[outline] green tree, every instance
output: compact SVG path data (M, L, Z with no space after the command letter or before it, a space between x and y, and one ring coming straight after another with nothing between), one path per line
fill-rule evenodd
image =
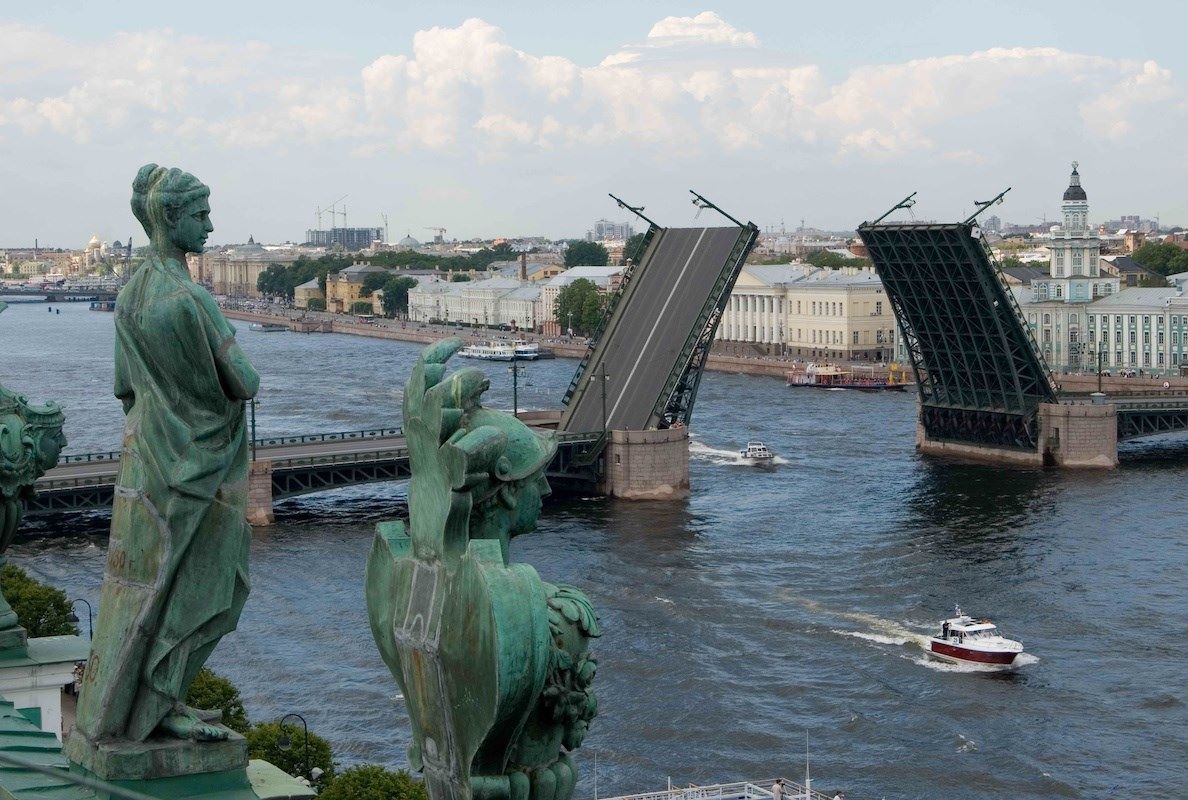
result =
M635 233L627 241L624 248L622 263L625 263L629 259L638 264L643 255L642 247L646 233Z
M292 775L304 775L306 767L305 733L303 727L290 721L282 728L278 721L261 723L251 726L245 734L249 758L265 760ZM311 770L316 766L325 772L313 785L319 789L329 785L334 779L335 765L330 744L323 738L310 731L308 738L308 765Z
M1015 269L1019 268L1040 269L1046 269L1047 263L1040 261L1023 261L1014 256L1007 256L1001 263L1001 267Z
M360 765L346 769L333 780L319 795L320 800L427 800L427 794L423 784L414 780L405 770L393 771L377 765Z
M575 240L568 243L564 256L564 264L567 268L575 266L603 266L608 264L609 258L607 250L600 243L581 240Z
M352 303L351 308L351 313L357 315L374 313L374 306L371 301L359 300Z
M1140 247L1132 254L1132 258L1143 267L1164 276L1188 271L1188 250L1183 249L1173 243L1167 242L1163 243L1147 242Z
M267 269L259 274L257 280L257 290L266 296L282 296L292 299L295 284L290 283L290 269L281 264L270 264Z
M844 267L854 267L865 266L870 263L864 259L853 257L847 257L821 249L806 256L804 260L808 263L819 268L838 269Z
M308 300L307 309L311 311L326 311L326 300L323 298L312 298Z
M210 710L217 709L222 710L222 723L227 727L243 735L248 731L250 724L238 690L230 681L207 668L203 666L191 685L184 702L193 708Z
M393 317L403 313L407 313L408 305L408 292L417 285L416 279L405 276L390 277L383 286L382 304L385 315Z
M467 282L471 280L469 275L460 272L456 272L451 274L450 279L451 282Z
M360 290L360 295L364 297L371 296L375 291L383 288L391 276L385 272L368 273L365 277Z
M556 303L557 319L563 330L567 330L572 319L572 326L575 332L582 335L590 335L600 323L605 305L605 296L600 293L593 282L584 278L579 278L562 289L558 294Z
M30 638L60 635L75 635L79 633L77 625L68 619L72 614L72 607L65 593L58 589L46 585L32 578L16 565L9 563L0 568L0 588L18 618L19 625L25 628Z

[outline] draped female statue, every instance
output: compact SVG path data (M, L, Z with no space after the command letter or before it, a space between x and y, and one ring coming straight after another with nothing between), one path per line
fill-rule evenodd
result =
M125 407L126 423L104 583L91 653L84 673L71 754L101 742L143 742L151 736L201 740L226 739L227 729L205 722L200 713L181 704L190 685L221 637L235 629L249 590L248 571L250 529L245 520L249 452L243 405L257 392L259 377L235 341L234 332L207 291L190 280L185 254L200 253L211 230L208 188L190 173L149 164L140 169L133 186L132 209L151 240L150 254L119 294L115 316L115 393Z

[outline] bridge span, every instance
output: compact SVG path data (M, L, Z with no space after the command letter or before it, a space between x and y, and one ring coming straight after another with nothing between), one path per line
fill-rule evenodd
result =
M249 478L249 521L259 526L273 522L273 503L292 497L356 485L406 479L411 476L407 444L400 428L384 428L298 436L255 439ZM62 456L62 462L35 483L36 495L24 505L26 515L104 509L111 507L119 469L120 451ZM558 452L546 474L559 488L591 489L598 479L595 464L585 456L600 436L596 434L559 434Z
M903 336L919 394L917 445L923 451L1013 463L1087 467L1116 467L1118 441L1188 429L1188 391L1062 397L1019 306L973 216L956 223L882 222L887 215L859 226L858 232L882 281ZM895 207L910 207L911 196Z

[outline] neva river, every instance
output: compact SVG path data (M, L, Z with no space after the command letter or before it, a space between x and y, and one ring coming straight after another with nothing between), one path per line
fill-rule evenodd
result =
M533 564L548 581L573 583L590 593L602 618L597 689L601 712L581 753L581 798L593 796L593 752L598 754L598 793L604 796L678 784L801 775L807 733L817 787L859 798L1180 797L1188 777L1188 636L1188 440L1174 439L1124 447L1121 468L1111 472L1032 471L958 465L922 458L914 452L914 397L787 389L779 379L706 374L693 424L692 496L687 502L650 504L576 498L547 504L538 532L515 541L513 558ZM366 621L361 580L375 522L404 513L403 484L384 484L295 499L278 506L278 524L254 533L252 592L237 632L225 638L209 664L238 684L254 721L298 711L333 744L340 760L405 765L408 730L402 699L374 647ZM240 341L262 374L259 436L399 425L402 385L418 350L415 345L340 335L251 332L240 322ZM36 400L59 398L67 408L68 453L118 448L124 418L112 392L112 316L71 304L50 315L44 305L14 305L0 319L0 381ZM15 562L74 596L96 601L103 571L106 515L33 520L11 552ZM927 660L920 644L957 601L973 615L990 615L1033 656L1014 673L990 675ZM522 405L556 406L577 362L558 360L529 365L521 386ZM770 474L739 465L732 453L752 438L763 440L786 461ZM507 365L488 365L494 387L487 405L511 406Z

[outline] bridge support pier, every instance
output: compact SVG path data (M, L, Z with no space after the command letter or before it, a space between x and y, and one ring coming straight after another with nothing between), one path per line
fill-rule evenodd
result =
M1037 467L1043 465L1043 457L1039 452L995 447L980 444L930 439L921 422L917 421L916 441L917 449L922 453L979 462Z
M1118 466L1118 416L1115 404L1040 404L1039 410L1042 456L1045 464L1071 468L1114 468Z
M273 524L275 520L273 508L272 479L272 461L253 461L250 466L248 481L248 496L246 517L249 524L253 526L267 526Z
M686 427L661 430L635 431L610 431L604 453L605 472L600 490L605 495L624 499L643 500L678 499L689 496L689 435Z

